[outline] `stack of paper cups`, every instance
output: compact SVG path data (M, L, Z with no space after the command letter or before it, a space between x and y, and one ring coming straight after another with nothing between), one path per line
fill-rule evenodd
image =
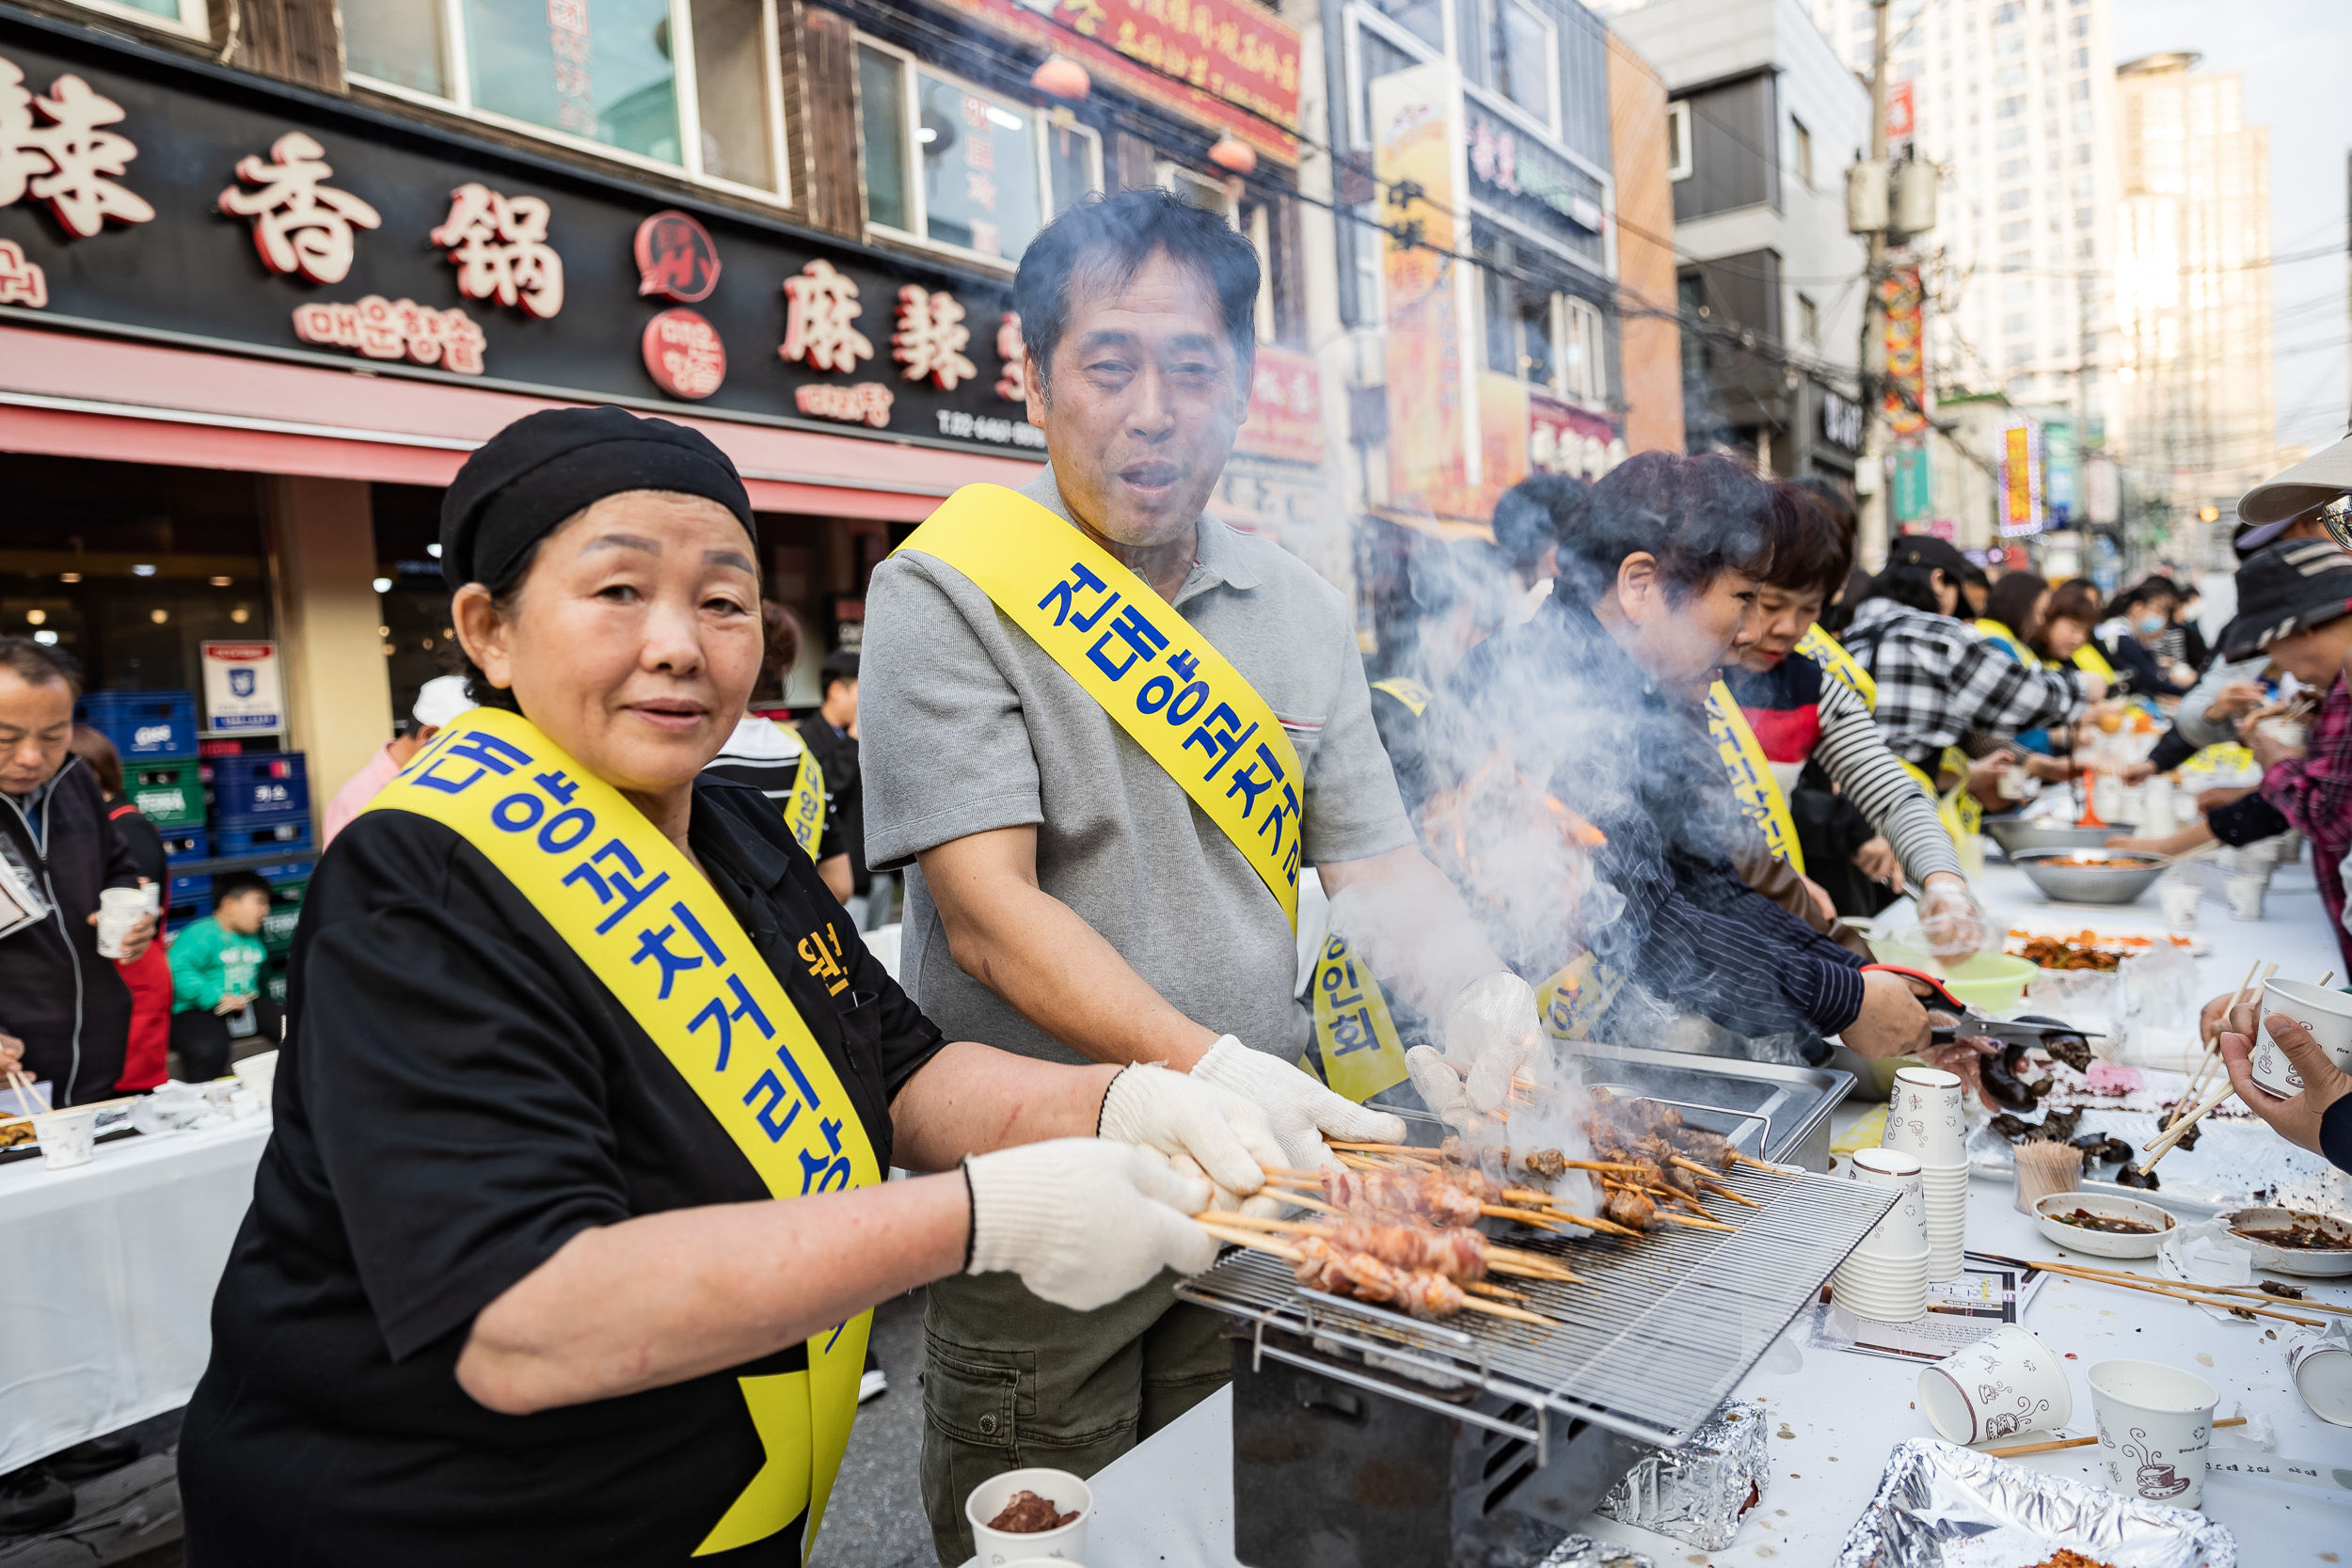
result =
M1903 1152L1881 1148L1860 1150L1851 1158L1849 1173L1853 1180L1897 1188L1898 1202L1834 1274L1833 1301L1857 1316L1886 1323L1915 1323L1926 1314L1930 1252L1918 1160Z
M1965 1149L1964 1085L1957 1074L1929 1067L1906 1067L1895 1073L1882 1148L1910 1155L1918 1162L1931 1255L1929 1277L1935 1280L1958 1279L1963 1269L1969 1169Z

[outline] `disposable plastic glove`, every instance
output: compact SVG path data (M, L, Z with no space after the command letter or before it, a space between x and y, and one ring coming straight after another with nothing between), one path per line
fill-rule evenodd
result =
M1323 1140L1326 1134L1345 1140L1403 1143L1407 1128L1400 1117L1360 1106L1329 1090L1296 1066L1248 1048L1232 1035L1223 1036L1190 1069L1190 1076L1231 1091L1264 1111L1288 1167L1302 1169L1336 1164Z
M1442 1034L1447 1058L1468 1071L1464 1092L1472 1108L1489 1113L1506 1104L1513 1077L1544 1037L1533 989L1516 974L1503 971L1487 974L1464 989L1446 1008Z
M1240 1095L1188 1074L1170 1071L1155 1064L1134 1064L1121 1070L1112 1081L1103 1101L1098 1129L1101 1137L1146 1147L1170 1156L1188 1156L1217 1187L1235 1194L1255 1194L1263 1183L1263 1166L1283 1166L1287 1159L1264 1111Z
M1475 1114L1462 1088L1462 1077L1438 1050L1426 1044L1407 1048L1406 1058L1408 1077L1427 1108L1457 1132L1467 1132Z
M1152 1150L1103 1139L1057 1139L971 1157L962 1162L973 1206L969 1274L1012 1272L1038 1296L1072 1310L1091 1311L1145 1286L1165 1268L1195 1274L1214 1263L1218 1243L1187 1217L1209 1206L1211 1183L1180 1175Z
M1933 956L1947 963L1972 957L1991 945L1993 925L1969 886L1945 878L1923 889L1918 900L1920 924Z

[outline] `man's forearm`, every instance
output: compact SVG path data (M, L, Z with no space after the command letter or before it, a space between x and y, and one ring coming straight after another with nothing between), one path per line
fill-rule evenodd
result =
M967 840L925 852L918 858L958 965L1052 1037L1093 1061L1121 1065L1143 1060L1187 1070L1220 1037L1188 1019L1158 994L1108 942L1064 904L1024 877L988 864L973 865L954 851Z
M969 1155L1056 1138L1097 1135L1104 1096L1119 1069L1112 1067L1074 1067L1026 1058L975 1042L958 1041L947 1044L903 1085L891 1104L895 1162L911 1170L945 1170Z

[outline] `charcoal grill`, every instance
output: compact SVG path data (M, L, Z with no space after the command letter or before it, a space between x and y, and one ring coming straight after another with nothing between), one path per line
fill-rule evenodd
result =
M1521 1541L1560 1538L1633 1459L1626 1439L1673 1448L1706 1419L1893 1203L1893 1191L1788 1168L1768 1172L1739 1165L1722 1180L1763 1207L1709 1204L1738 1233L1670 1228L1635 1241L1565 1239L1513 1227L1508 1244L1556 1257L1585 1280L1579 1286L1514 1276L1505 1281L1558 1329L1468 1313L1438 1323L1300 1286L1282 1259L1241 1249L1177 1288L1179 1295L1235 1319L1236 1552L1251 1568L1317 1568L1349 1560L1330 1532L1379 1518L1359 1456L1391 1448L1430 1450L1421 1481L1391 1466L1392 1493L1420 1499L1362 1542L1385 1547L1365 1560L1409 1565L1508 1563L1519 1557ZM1310 1441L1318 1419L1359 1430L1328 1445ZM1448 1553L1385 1549L1409 1538L1449 1540ZM1300 1452L1302 1444L1327 1456L1268 1468L1266 1456Z

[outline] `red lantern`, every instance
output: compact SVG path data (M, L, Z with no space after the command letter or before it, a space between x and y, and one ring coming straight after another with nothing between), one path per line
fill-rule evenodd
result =
M1209 161L1233 174L1245 176L1254 172L1257 163L1257 152L1249 145L1228 132L1208 152Z
M1090 94L1090 77L1083 66L1066 56L1055 55L1041 64L1031 77L1031 86L1037 90L1059 98L1080 101Z

